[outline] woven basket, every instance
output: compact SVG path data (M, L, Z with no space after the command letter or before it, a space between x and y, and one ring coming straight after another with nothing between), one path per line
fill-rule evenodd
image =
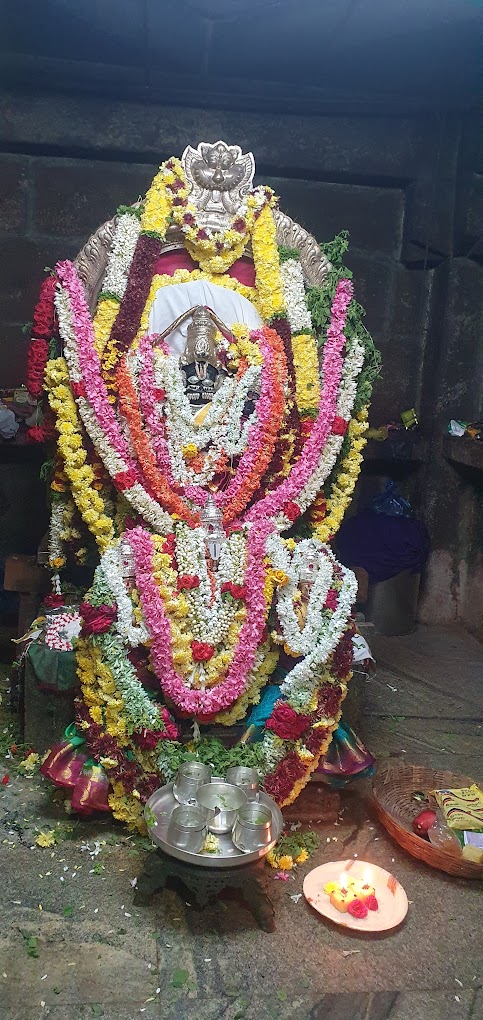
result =
M407 765L402 762L393 761L379 768L373 783L373 791L376 809L379 819L394 839L413 856L425 862L432 867L458 877L477 879L483 877L483 866L452 855L435 847L428 841L414 833L411 822L423 807L410 798L415 791L422 791L428 795L433 789L450 788L456 789L469 786L475 781L466 776L454 774L448 771L435 771L427 768Z

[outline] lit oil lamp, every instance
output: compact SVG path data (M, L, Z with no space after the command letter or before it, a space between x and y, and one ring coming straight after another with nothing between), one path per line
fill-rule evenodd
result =
M372 883L372 869L366 868L361 879L350 877L346 871L342 873L338 882L329 882L324 887L324 892L329 896L331 905L342 914L348 912L359 920L366 917L369 910L378 910L378 904L375 894L375 889Z
M372 883L372 870L368 866L365 870L361 879L349 879L349 886L355 893L357 898L365 904L370 898L375 897L375 889Z

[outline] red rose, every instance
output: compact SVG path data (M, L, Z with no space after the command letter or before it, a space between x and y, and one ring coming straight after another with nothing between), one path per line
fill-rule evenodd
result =
M200 642L193 640L191 643L193 658L196 662L208 661L213 655L215 650L212 645L204 642Z
M365 899L365 903L368 909L369 910L374 911L378 910L378 903L377 899L375 895L371 895Z
M191 590L197 587L199 587L200 581L199 577L196 575L190 575L186 574L182 575L178 578L178 590Z
M113 481L116 488L119 492L130 488L136 483L136 472L132 469L128 469L128 470L121 472L114 476Z
M157 745L166 735L161 731L154 731L144 730L143 732L134 734L134 740L139 747L144 750L151 751L155 749Z
M324 607L331 610L335 610L337 608L339 599L339 593L334 589L330 589L327 594L325 602Z
M237 599L241 600L246 597L246 587L243 585L238 585L233 583L232 581L222 583L221 589L222 593L229 593L233 599Z
M284 515L293 523L300 515L301 511L298 505L294 502L289 502L284 505L283 510Z
M349 422L337 415L334 419L332 427L332 434L344 436L347 430Z
M74 398L86 397L86 391L84 383L81 381L79 382L71 382L71 390Z
M348 907L348 911L351 915L357 919L362 919L366 917L368 913L368 909L366 905L359 899L355 899L350 903Z
M163 544L162 549L162 553L170 555L174 555L175 551L175 537L174 533L169 533L166 537Z
M308 726L310 721L310 716L298 713L286 702L280 701L277 702L273 711L266 723L266 728L270 729L278 736L283 739L298 739Z
M166 392L164 388L156 387L153 390L153 394L156 401L162 401L164 400L166 396Z
M97 634L106 633L110 628L117 617L117 607L105 604L98 606L93 606L86 602L82 602L79 609L80 614L83 619L83 625L82 630L84 635Z

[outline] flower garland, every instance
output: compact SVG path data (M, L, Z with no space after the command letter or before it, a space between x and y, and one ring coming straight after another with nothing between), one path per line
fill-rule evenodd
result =
M287 375L287 367L283 345L279 336L273 329L265 328L251 334L258 342L264 361L262 372L260 395L257 401L256 414L256 424L249 430L249 445L241 458L235 475L225 491L216 493L215 500L222 509L225 522L231 521L242 514L257 489L264 474L272 458L284 414L284 387Z
M363 349L358 340L354 339L345 358L337 399L336 414L332 426L332 430L323 449L317 466L306 484L297 497L297 505L303 514L313 502L334 467L343 444L348 427L355 396L357 384L357 378L363 362Z
M212 230L200 221L197 207L189 201L187 185L183 169L179 160L172 158L160 168L160 175L164 175L165 187L168 194L173 220L183 233L187 250L204 271L222 274L241 256L249 239L253 234L257 219L277 203L276 197L269 187L258 187L251 190L243 199L241 204L227 226L221 230Z
M117 388L119 396L119 408L127 423L134 450L138 456L138 462L142 465L143 471L150 489L163 508L171 515L175 514L191 524L196 523L196 517L191 513L182 499L178 496L169 482L158 470L155 456L148 437L145 431L136 391L128 371L125 357L117 369Z
M150 535L141 528L133 529L128 536L135 555L136 567L136 579L144 615L152 639L151 654L154 667L166 697L173 701L181 711L198 717L201 721L230 706L240 696L246 685L248 675L254 663L256 650L259 645L264 625L266 607L263 592L265 573L264 557L266 541L272 529L268 521L250 530L247 547L247 565L245 578L247 617L240 631L236 649L226 680L211 690L191 690L186 687L181 676L175 672L172 656L172 643L169 621L152 574L153 543Z
M315 537L320 541L325 542L332 538L338 530L347 509L350 504L355 486L358 479L363 458L362 451L367 441L365 435L368 428L368 411L365 407L357 416L350 421L347 434L349 442L349 446L333 484L329 486L327 499L323 494L314 503L311 512L311 520Z
M320 399L320 389L318 355L317 345L314 337L309 333L292 334L292 346L295 374L295 397L302 423L306 420L311 422L316 418Z
M69 384L69 375L66 363L62 357L48 362L46 368L46 383L50 405L56 417L56 426L58 433L58 450L62 460L64 470L70 485L74 501L84 521L95 538L101 552L109 546L114 536L112 520L106 516L103 499L94 486L95 480L94 472L87 462L87 455L83 445L76 405Z
M286 310L284 289L280 269L280 260L276 237L276 226L272 210L269 206L265 206L254 224L251 237L256 277L256 285L259 311L264 321L271 323L275 318L284 316Z
M64 342L72 388L76 390L76 401L84 426L116 487L121 490L134 508L159 532L166 533L172 529L172 519L158 504L139 480L139 468L133 460L118 421L109 402L106 388L100 372L99 359L94 347L91 325L81 283L71 262L58 263L58 272L63 285L56 297L61 332Z
M55 316L54 295L57 281L54 275L48 275L41 285L39 297L34 313L32 327L32 338L29 350L27 369L27 388L30 395L35 399L39 399L42 395L45 369L49 355L49 343L56 329Z
M334 422L338 387L342 372L342 351L347 340L343 332L348 305L352 297L352 283L348 280L343 280L338 282L331 310L331 319L327 332L327 340L324 346L322 371L324 384L319 406L319 413L309 438L297 462L292 468L287 478L252 508L248 515L249 520L259 519L263 515L273 519L282 512L281 527L285 527L292 522L291 507L318 464L319 459ZM295 504L297 514L301 512L299 507ZM289 507L289 517L285 512Z
M292 657L304 656L303 660L296 664L281 686L282 691L288 698L294 709L301 711L307 707L313 695L314 679L317 675L316 665L326 662L343 635L357 592L357 584L353 573L338 564L329 548L311 539L299 541L293 555L279 536L272 535L268 543L268 551L275 568L283 572L288 579L287 583L276 592L275 607L283 638ZM301 628L295 607L295 597L299 591L299 577L308 558L317 565L306 610L306 620Z

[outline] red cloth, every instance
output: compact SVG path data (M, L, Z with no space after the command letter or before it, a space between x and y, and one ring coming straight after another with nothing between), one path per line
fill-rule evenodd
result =
M158 275L166 275L173 276L177 269L186 269L191 272L199 267L197 263L193 260L186 250L182 249L176 249L178 250L166 252L160 255L156 261L154 272ZM242 284L251 287L255 287L255 268L253 262L246 257L241 257L227 270L227 274Z

